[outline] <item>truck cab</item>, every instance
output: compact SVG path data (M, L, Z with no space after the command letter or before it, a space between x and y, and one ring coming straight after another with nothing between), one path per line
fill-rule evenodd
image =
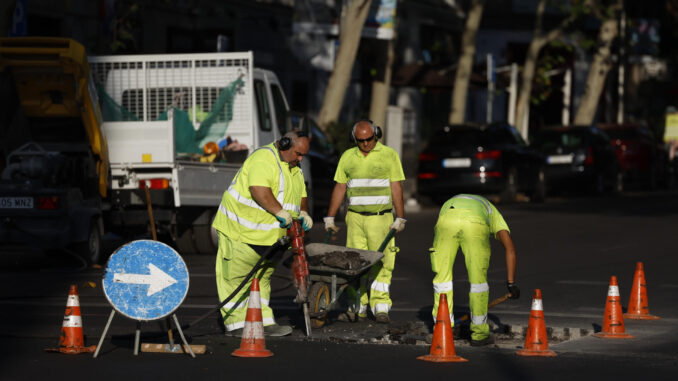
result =
M73 40L61 38L22 37L0 39L0 98L9 100L0 104L0 148L2 152L0 186L0 242L26 244L41 248L75 250L87 263L101 260L101 237L103 233L101 210L102 199L107 196L109 181L109 167L107 143L101 128L102 118L84 47Z

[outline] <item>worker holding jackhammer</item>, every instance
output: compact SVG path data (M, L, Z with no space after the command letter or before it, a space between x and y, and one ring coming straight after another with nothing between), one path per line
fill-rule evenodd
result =
M471 346L481 346L493 343L487 322L489 288L487 277L491 251L489 237L492 233L504 246L507 271L507 288L511 299L519 299L520 291L515 282L516 252L508 226L500 213L494 205L484 197L470 194L458 194L442 205L436 225L433 246L430 250L431 267L435 274L433 281L434 294L433 319L436 320L440 295L446 294L452 325L454 325L453 306L453 265L459 246L463 252L470 285L469 297L471 321Z
M366 250L377 251L391 229L400 232L405 228L404 207L401 181L405 180L401 162L397 152L377 141L382 135L380 127L368 120L361 120L353 125L350 137L358 146L349 149L342 154L334 178L336 183L331 197L328 216L324 218L325 229L334 232L338 231L334 221L337 212L346 195L348 199L348 209L346 217L347 231L346 247ZM367 318L367 306L369 302L370 309L378 323L388 323L392 302L389 291L397 250L395 240L391 239L384 251L384 257L362 278L359 293L359 305L353 307L353 311L348 311L348 319L355 320L355 312L360 320ZM358 300L355 290L349 290L349 295ZM368 285L370 289L369 297L367 291ZM395 220L392 212L395 208Z
M263 254L280 238L286 235L286 228L290 226L294 218L301 218L304 230L309 231L313 223L306 209L306 191L303 174L299 165L309 150L309 138L299 132L288 132L280 140L257 149L247 158L224 194L213 224L218 233L218 251L216 261L216 279L219 298L223 301L241 284ZM271 336L283 336L291 333L293 328L276 324L273 312L269 304L271 289L271 277L276 265L273 261L264 260L263 265L256 275L259 280L264 334ZM228 335L240 335L245 324L247 308L247 300L251 285L250 279L248 284L232 300L220 309Z

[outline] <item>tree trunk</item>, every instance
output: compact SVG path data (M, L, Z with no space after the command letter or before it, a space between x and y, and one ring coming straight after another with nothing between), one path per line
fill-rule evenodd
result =
M459 124L464 122L465 116L466 101L476 47L476 35L479 27L484 6L486 0L473 0L467 18L464 32L462 38L462 52L457 67L452 98L451 109L448 120L449 124Z
M325 130L330 123L337 121L351 77L353 66L359 45L364 24L371 4L371 0L349 0L347 6L342 12L339 40L339 46L335 60L335 65L326 88L322 106L317 121L320 127Z
M372 84L372 92L369 116L374 123L379 126L385 126L386 114L388 105L390 90L392 67L394 59L394 42L395 36L392 40L387 41L387 49L386 58L383 70L383 78L376 79Z
M611 43L618 34L617 21L615 17L602 22L598 38L598 49L594 55L587 78L585 91L576 113L574 121L574 125L588 125L593 122L602 90L603 90L607 75L612 66L611 55Z
M530 99L539 53L544 44L543 38L534 38L529 47L523 67L521 82L516 108L516 113L515 122L518 129L523 137L526 137L528 131L523 131L526 115L527 106L530 101Z

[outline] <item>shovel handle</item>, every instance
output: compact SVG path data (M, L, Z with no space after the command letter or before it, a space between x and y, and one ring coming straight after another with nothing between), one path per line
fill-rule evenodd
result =
M333 233L332 229L328 229L330 230L327 230L324 241L325 244L328 244L333 234Z
M390 229L390 230L384 240L381 244L378 250L378 252L383 252L386 247L390 241L393 237L396 231L395 229Z
M506 293L506 294L489 302L488 307L488 309L501 303L509 299L511 295L510 293ZM459 318L460 319L455 319L455 324L456 324L460 323L469 319L469 314L466 314Z

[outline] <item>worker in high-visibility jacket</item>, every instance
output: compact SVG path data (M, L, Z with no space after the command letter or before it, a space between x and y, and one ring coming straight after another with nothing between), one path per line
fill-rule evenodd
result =
M309 149L309 138L299 133L289 132L278 141L259 148L247 158L224 194L213 224L218 233L218 251L216 261L216 279L219 298L223 301L238 287L269 247L286 234L286 228L291 225L293 218L301 218L304 230L309 230L313 223L306 209L306 190L303 175L299 165ZM276 264L265 259L263 267L255 274L259 280L264 333L271 336L283 336L291 333L291 327L276 324L273 312L269 304L271 289L270 280ZM222 307L221 311L226 330L235 336L241 332L246 320L247 302L251 285L251 279L231 301Z
M501 242L505 250L505 257L507 269L507 287L512 299L519 299L520 291L515 282L516 252L507 223L494 205L484 197L470 194L458 194L442 205L436 225L433 246L430 250L431 267L435 274L433 281L434 294L433 319L436 319L441 294L446 294L451 322L454 327L453 304L453 265L459 246L464 254L470 287L469 299L471 320L471 345L480 346L492 343L487 319L489 288L487 276L491 252L489 238L491 234Z
M326 230L338 231L334 221L337 212L346 195L348 199L348 210L346 215L347 233L346 247L376 251L392 229L399 233L405 228L404 208L401 182L405 179L400 159L396 151L380 143L381 129L368 120L361 120L354 124L351 133L352 140L357 143L357 147L350 148L343 153L338 164L334 179L336 183L331 198L327 216L324 220ZM359 318L367 318L367 304L378 323L388 323L392 301L390 295L390 286L398 249L395 245L395 240L391 239L384 251L384 257L363 277L360 289L359 304L353 307ZM395 209L395 220L391 210ZM370 287L369 297L366 289ZM372 279L371 285L366 284Z

